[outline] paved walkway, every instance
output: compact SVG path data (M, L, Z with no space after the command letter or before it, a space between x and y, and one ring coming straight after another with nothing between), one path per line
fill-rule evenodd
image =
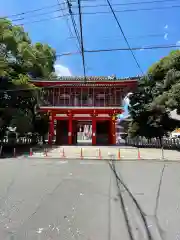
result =
M111 158L118 159L131 159L140 159L138 158L150 160L155 159L162 159L164 158L170 160L180 160L180 153L179 151L171 150L166 150L162 151L161 149L147 148L143 148L139 149L134 147L104 146L97 147L91 146L63 146L59 147L55 147L51 149L46 152L41 152L35 153L34 152L32 157L43 157L58 158L79 159L113 159Z

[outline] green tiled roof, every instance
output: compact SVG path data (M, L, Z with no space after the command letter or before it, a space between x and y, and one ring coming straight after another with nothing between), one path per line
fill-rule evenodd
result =
M111 76L87 76L86 79L82 76L61 76L61 77L49 79L33 79L30 81L34 82L32 81L36 82L34 81L40 82L38 81L46 82L50 81L48 82L66 81L73 81L84 82L86 80L87 82L98 81L126 81L131 80L129 81L133 80L137 81L139 78L139 76L133 77L129 77L119 78Z
M64 83L60 85L55 84L57 85L55 85L51 84L53 85L49 85L49 86L45 88L52 88L67 87L83 87L85 86L90 88L97 87L95 88L99 87L102 88L102 84L97 83L99 84L93 83L95 84L89 83L83 83L77 82L79 83ZM108 84L109 83L105 84L107 83L103 84L103 87L106 88L112 87L116 88L116 85Z

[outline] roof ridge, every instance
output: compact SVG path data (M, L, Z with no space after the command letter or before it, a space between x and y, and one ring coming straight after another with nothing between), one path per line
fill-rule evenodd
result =
M100 81L100 80L104 81L106 80L111 82L112 81L116 81L131 80L135 80L139 78L141 76L125 77L121 78L115 77L115 78L108 76L87 76L86 79L86 81ZM31 79L31 81L54 81L71 80L77 80L81 81L85 78L82 76L61 76L59 77L55 77L50 79L46 79L38 78Z

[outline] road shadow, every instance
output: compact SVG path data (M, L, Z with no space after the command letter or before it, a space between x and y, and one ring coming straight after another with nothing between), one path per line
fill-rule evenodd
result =
M26 145L8 146L3 146L2 149L0 156L0 158L9 158L25 156L29 156L33 153L48 152L52 150L53 149L58 148L58 146L45 144L43 145L33 145L29 144L31 145Z

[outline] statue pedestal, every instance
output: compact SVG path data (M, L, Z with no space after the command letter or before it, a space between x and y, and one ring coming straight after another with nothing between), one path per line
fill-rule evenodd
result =
M120 121L117 120L116 123L116 141L117 143L122 142L123 144L126 142L122 139L125 139L128 133L128 127L130 120L130 118L125 118L127 119L124 119Z

